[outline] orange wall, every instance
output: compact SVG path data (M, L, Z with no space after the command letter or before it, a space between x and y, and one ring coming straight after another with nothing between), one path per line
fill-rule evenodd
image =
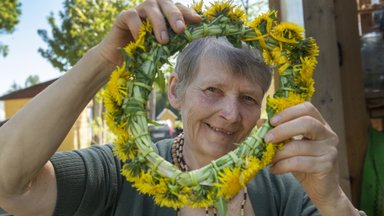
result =
M84 148L90 146L88 127L89 127L86 109L85 109L78 118L59 148L58 151L64 151L77 149ZM27 103L31 99L14 99L10 100L4 100L4 106L5 116L7 120L11 117ZM59 127L60 123L58 122L57 126Z
M13 100L8 100L4 101L4 107L5 115L6 119L8 119L12 116L27 103L30 99L11 99Z

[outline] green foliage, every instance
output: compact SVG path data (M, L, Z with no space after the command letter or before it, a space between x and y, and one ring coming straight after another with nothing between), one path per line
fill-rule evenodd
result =
M63 8L56 17L52 11L47 19L51 30L38 29L38 34L48 46L48 49L39 48L39 53L50 62L53 66L61 71L66 71L71 67L92 47L98 44L111 28L116 17L122 10L133 7L144 0L132 0L128 1L124 0L64 0L63 4ZM104 108L101 99L101 94L99 93L93 98L91 126L93 132L91 143L94 144L104 143L112 141L111 134L105 126L105 121L102 115Z
M26 88L32 86L39 84L41 82L39 76L37 75L29 75L25 81L24 85Z
M51 28L49 31L40 29L37 31L40 36L48 45L48 49L39 48L40 54L50 62L55 67L62 71L66 71L78 61L85 53L90 48L98 44L111 28L116 16L123 10L141 0L130 1L120 0L111 0L107 1L101 0L64 0L63 9L58 15L59 19L58 20L52 12L48 17L48 21ZM52 34L50 37L49 32Z
M19 17L21 13L21 3L17 0L1 0L0 3L0 34L13 33L14 29L15 31L15 27L19 22ZM6 57L8 53L9 49L7 45L0 42L0 54L4 57Z
M24 86L19 84L14 81L12 85L11 85L9 90L8 91L9 93L12 92L25 88L27 88L38 84L41 83L40 78L38 75L29 75L26 79L24 83Z

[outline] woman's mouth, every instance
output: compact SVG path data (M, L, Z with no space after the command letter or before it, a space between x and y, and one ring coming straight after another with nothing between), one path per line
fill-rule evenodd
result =
M215 127L210 125L211 124L206 123L208 127L215 131L216 132L223 133L221 134L227 135L229 136L234 134L236 132L233 132L220 128Z

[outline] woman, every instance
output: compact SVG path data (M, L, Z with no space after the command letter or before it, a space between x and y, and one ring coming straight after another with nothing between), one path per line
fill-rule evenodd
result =
M157 41L167 43L168 39L164 17L168 20L173 30L178 33L182 33L185 27L184 22L199 22L200 18L192 11L181 5L175 5L169 0L148 0L137 7L121 13L108 36L97 46L92 49L66 74L27 105L0 129L0 173L8 173L0 178L0 206L16 215L109 215L175 215L176 210L154 206L150 198L139 195L119 174L120 162L113 158L110 145L100 146L76 152L53 154L58 147L80 112L97 91L104 85L115 66L121 64L122 60L118 48L137 38L142 18L147 17L151 21ZM229 202L229 215L240 215L243 208L245 215L275 215L316 214L317 210L323 215L360 215L340 188L336 168L337 144L338 138L312 104L304 103L285 110L270 120L275 127L266 136L266 141L274 143L290 140L284 148L277 153L269 170L263 170L248 186L249 192L242 191ZM184 69L179 67L169 81L169 100L174 107L181 110L185 130L183 151L176 155L184 160L183 169L196 169L223 155L234 148L233 143L244 139L259 119L261 100L270 77L263 77L265 66L253 58L250 68L238 67L238 61L244 61L244 54L225 56L233 49L223 40L205 39L188 48L193 53L193 48L200 48L199 43L208 43L206 49L201 49L191 70L191 75L188 79L182 76ZM160 154L171 160L170 149L173 143L169 141L157 145ZM206 209L190 209L186 207L179 210L180 215L206 215ZM304 135L302 140L291 140L291 138L299 135ZM293 172L298 182L290 175L274 175ZM181 55L178 66L186 66ZM188 63L193 63L187 54L185 58ZM213 215L213 209L208 209L208 214ZM182 144L179 139L176 144Z

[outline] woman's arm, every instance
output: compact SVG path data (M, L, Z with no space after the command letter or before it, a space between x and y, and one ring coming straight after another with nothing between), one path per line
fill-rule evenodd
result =
M168 41L164 15L168 20L175 32L180 32L184 31L184 20L191 22L198 22L200 18L182 5L175 6L170 0L148 0L137 7L123 12L118 16L114 25L107 37L97 46L88 51L84 57L67 73L32 100L7 122L0 129L0 206L9 212L18 215L52 215L56 200L56 181L53 166L48 160L58 148L80 113L95 94L106 82L112 70L123 61L118 49L136 38L140 27L142 18L149 18L153 26L157 40L163 43Z

